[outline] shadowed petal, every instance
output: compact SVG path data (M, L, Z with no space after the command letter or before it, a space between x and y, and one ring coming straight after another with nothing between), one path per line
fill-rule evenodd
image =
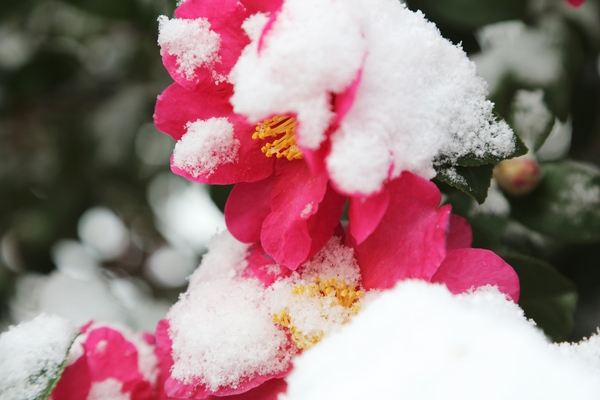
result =
M450 219L450 228L448 233L447 242L447 251L463 248L470 248L472 243L472 230L467 220L460 216L455 214L451 214Z

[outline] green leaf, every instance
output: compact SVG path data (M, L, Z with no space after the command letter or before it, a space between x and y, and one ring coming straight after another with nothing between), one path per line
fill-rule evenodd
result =
M462 191L475 199L480 204L484 202L487 196L487 192L489 188L493 172L493 165L482 165L484 166L472 167L450 166L435 166L437 172L436 179Z
M508 255L502 258L516 270L520 280L521 292L519 304L523 309L527 317L533 319L544 332L555 341L565 341L574 326L573 314L578 300L578 296L575 284L571 282L550 265L540 260L520 255Z
M543 176L540 186L530 195L522 197L509 197L514 218L527 227L556 238L574 241L595 241L600 240L600 171L588 165L567 161L552 163L540 164Z
M428 17L435 21L442 21L457 26L465 28L472 28L501 21L515 19L521 19L525 17L526 11L526 2L522 0L504 0L500 1L496 0L413 0L409 2L412 8L417 8L423 10Z
M447 203L452 204L452 213L460 215L466 218L471 226L473 233L473 243L471 247L491 249L495 248L499 243L506 229L508 222L509 207L506 203L506 210L498 210L499 207L489 207L487 205L478 205L473 198L458 190L447 193ZM487 196L502 196L502 194L489 191ZM496 198L487 200L498 203L501 199Z

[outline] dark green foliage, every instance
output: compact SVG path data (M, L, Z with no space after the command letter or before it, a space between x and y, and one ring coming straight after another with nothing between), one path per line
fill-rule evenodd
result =
M527 317L533 319L539 327L543 329L545 333L555 341L565 341L573 328L573 316L578 298L576 286L553 267L543 261L520 255L508 255L503 258L514 268L519 276L521 287L521 297L518 303L524 310Z
M595 241L600 240L600 172L591 166L569 161L541 164L543 176L540 186L528 196L510 199L513 210L513 217L520 222L528 227L556 238L574 241Z

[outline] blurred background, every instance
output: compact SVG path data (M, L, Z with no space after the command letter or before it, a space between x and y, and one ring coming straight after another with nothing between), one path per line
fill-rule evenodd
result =
M45 311L62 315L81 325L92 319L120 323L150 331L186 287L186 278L197 266L209 237L224 227L222 210L230 187L210 187L190 183L170 172L169 160L175 142L155 129L151 119L156 98L172 81L161 63L157 41L157 16L174 14L175 0L3 0L0 9L0 330ZM592 334L600 323L600 173L600 112L600 13L597 1L590 0L578 10L559 0L411 0L408 7L422 10L452 42L461 44L490 85L490 98L497 103L497 112L511 124L532 148L532 156L545 174L539 189L522 197L504 193L494 183L487 201L481 206L462 193L439 184L456 212L468 218L474 227L476 246L497 250L516 267L527 290L523 307L555 340L576 339Z

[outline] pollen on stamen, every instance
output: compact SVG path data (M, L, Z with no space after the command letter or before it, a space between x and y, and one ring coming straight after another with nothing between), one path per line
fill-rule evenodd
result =
M296 299L294 306L300 306L312 316L300 315L291 312L292 307L297 311L298 307L291 306L278 313L274 313L272 319L275 324L287 329L293 342L301 349L309 348L320 341L332 325L341 325L349 321L360 309L360 300L363 295L363 291L357 290L355 286L349 285L345 282L339 282L334 278L324 280L317 276L313 280L313 285L296 285L291 288L291 292Z
M270 137L278 137L273 142L267 143L260 150L268 157L274 156L278 158L285 158L289 160L302 159L303 157L301 150L296 144L295 130L297 124L295 118L283 115L272 117L261 122L256 126L256 130L252 136L254 140L258 139L265 140Z

